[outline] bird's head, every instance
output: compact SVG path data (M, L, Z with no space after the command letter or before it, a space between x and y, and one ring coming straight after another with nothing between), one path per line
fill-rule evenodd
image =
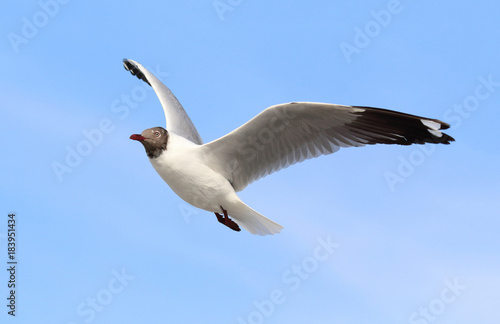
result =
M141 134L134 134L130 136L130 139L139 141L144 147L149 158L158 158L165 149L166 151L169 135L167 130L161 127L155 127L144 130Z

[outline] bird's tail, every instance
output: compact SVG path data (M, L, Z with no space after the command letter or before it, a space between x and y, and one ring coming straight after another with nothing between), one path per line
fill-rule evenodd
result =
M272 235L280 232L284 228L281 225L271 220L260 214L245 204L241 200L237 204L236 208L232 208L232 210L228 210L230 216L232 216L238 225L239 225L252 234L259 235Z

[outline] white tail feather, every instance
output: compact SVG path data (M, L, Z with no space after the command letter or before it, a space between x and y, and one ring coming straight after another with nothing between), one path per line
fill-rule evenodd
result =
M261 235L272 235L280 232L284 228L281 225L271 220L260 214L239 200L238 206L228 211L230 216L232 216L238 225L239 225L252 234Z

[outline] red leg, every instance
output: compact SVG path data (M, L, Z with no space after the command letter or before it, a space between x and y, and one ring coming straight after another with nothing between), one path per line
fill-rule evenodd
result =
M216 216L218 221L223 224L224 224L224 217L218 213L215 213Z
M241 230L237 223L230 219L226 210L221 206L224 216L220 215L219 213L215 213L216 216L219 222L230 228L235 231L241 231Z

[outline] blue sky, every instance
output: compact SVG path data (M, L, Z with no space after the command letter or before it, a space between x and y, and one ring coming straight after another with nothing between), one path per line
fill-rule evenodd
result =
M2 266L7 268L7 213L17 213L17 318L7 315L7 306L0 307L1 323L413 323L498 323L500 298L499 215L500 188L498 131L500 86L498 2L414 1L357 1L261 2L241 0L117 2L45 0L3 4L1 34L0 120L3 134L2 145L0 239ZM270 105L292 101L312 101L381 107L449 121L449 134L457 140L450 146L376 146L347 149L291 167L256 182L239 194L248 205L286 227L279 235L264 237L234 232L220 225L213 214L190 207L174 194L153 170L141 146L128 137L149 127L165 125L162 109L153 91L123 69L122 58L136 59L159 77L181 101L206 143L228 133ZM0 272L0 297L8 298L8 271ZM58 174L54 165L65 166Z

